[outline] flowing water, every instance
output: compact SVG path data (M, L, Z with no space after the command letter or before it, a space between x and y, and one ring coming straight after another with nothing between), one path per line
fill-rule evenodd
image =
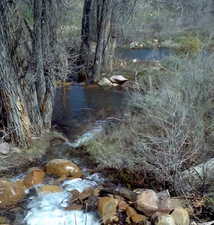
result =
M104 130L107 122L111 120L114 116L119 116L125 107L125 100L126 96L122 90L105 89L98 87L86 87L79 85L75 85L64 88L57 88L53 118L53 125L67 136L70 141L64 145L53 148L44 161L47 161L53 158L61 158L68 159L80 166L84 174L84 178L80 179L66 180L60 185L63 191L55 193L40 193L37 191L42 185L49 184L54 184L54 179L50 177L46 177L44 184L35 186L27 191L27 196L25 201L22 205L22 209L17 211L13 218L14 224L21 225L78 225L97 225L101 224L98 215L94 212L87 212L83 210L65 210L64 208L68 205L68 201L72 195L71 190L77 190L81 192L87 188L94 187L103 183L105 179L99 173L90 174L86 161L87 157L84 156L85 152L74 154L69 154L72 152L74 153L80 151L77 148ZM11 180L18 180L23 178L24 174L20 174Z
M39 225L97 225L101 224L98 215L94 212L86 212L82 210L78 210L68 211L64 209L68 204L68 200L71 195L71 191L74 190L82 191L89 187L93 187L101 184L105 181L100 175L95 173L91 175L87 170L87 164L79 163L85 160L84 155L72 157L69 151L79 151L76 148L84 144L91 139L104 130L107 123L115 118L120 116L126 104L126 99L127 95L121 90L113 89L105 89L98 87L86 87L79 85L75 85L57 89L53 117L53 126L63 132L70 141L65 146L58 146L53 156L49 155L48 158L55 157L67 158L80 166L85 175L83 179L78 178L73 180L65 180L61 185L62 191L57 193L40 193L35 191L39 186L35 186L32 193L32 190L28 190L28 194L27 201L22 205L23 209L18 213L16 213L14 224ZM126 50L117 50L118 57L126 59L153 60L158 60L169 55L169 51L166 49L148 50L144 49L138 50L139 49ZM50 178L46 180L45 184L53 184L53 179ZM13 179L20 179L24 176L22 174Z

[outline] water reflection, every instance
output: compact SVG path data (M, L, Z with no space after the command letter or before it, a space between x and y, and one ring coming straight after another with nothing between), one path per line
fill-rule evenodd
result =
M117 57L121 59L132 60L137 59L135 60L152 61L160 60L168 56L174 53L173 52L171 49L165 48L149 49L151 48L141 48L137 49L121 48L122 49L117 49L116 53Z
M94 122L99 119L103 119L116 113L120 113L123 108L124 108L125 104L124 100L125 96L124 92L119 90L105 89L98 87L84 87L79 85L75 85L69 87L57 89L56 94L54 111L53 116L53 125L55 125L59 128L72 140L84 130L90 123Z

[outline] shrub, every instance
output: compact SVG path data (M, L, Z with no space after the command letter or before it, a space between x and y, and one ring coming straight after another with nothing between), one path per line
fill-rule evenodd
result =
M200 39L196 36L192 34L188 34L177 38L176 41L179 46L178 51L186 54L187 53L198 53L202 48L202 43Z
M184 189L182 182L182 171L200 162L206 154L207 145L206 140L207 130L207 112L213 107L210 100L213 96L213 86L214 82L213 73L212 56L205 59L200 55L190 60L185 58L181 59L176 58L172 59L175 70L175 74L166 81L159 82L160 88L150 88L147 93L142 94L139 90L132 94L129 103L129 113L125 116L124 121L119 128L114 129L110 134L98 139L90 144L88 150L101 166L122 169L127 168L134 171L143 171L154 174L154 179L159 183L166 184L173 188L177 193Z

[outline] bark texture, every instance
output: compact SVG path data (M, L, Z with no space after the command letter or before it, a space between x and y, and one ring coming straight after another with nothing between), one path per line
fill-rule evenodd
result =
M27 72L24 72L17 68L21 66L17 64L18 61L13 59L17 57L16 48L11 49L11 43L15 43L18 47L20 39L15 34L15 42L14 39L14 34L11 25L15 23L12 17L12 6L16 3L5 0L1 0L0 3L0 86L0 94L2 118L2 126L10 135L13 142L22 146L30 146L32 135L40 135L44 129L49 129L51 126L51 121L54 96L54 83L55 75L52 66L55 62L57 57L55 53L55 47L57 40L56 30L57 22L56 14L57 8L57 4L56 0L33 0L33 17L34 21L33 30L29 27L28 28L30 34L29 37L32 41L32 52L28 51L32 60L29 63ZM27 24L26 20L20 21L20 24ZM21 28L19 32L23 32Z
M12 63L10 51L9 52L10 46L9 48L11 38L8 34L9 26L8 20L9 10L8 4L6 0L2 0L0 3L0 97L1 99L5 122L5 125L9 131L11 135L11 139L15 142L21 145L26 146L30 143L31 134L30 129L30 123L26 106L17 75L15 72L14 66Z
M86 78L92 79L96 81L101 78L101 72L106 70L111 71L112 69L112 61L113 59L116 40L113 34L112 30L113 12L114 4L114 0L85 0L84 5L82 24L82 41L80 54L81 56L81 62L85 64L86 72Z

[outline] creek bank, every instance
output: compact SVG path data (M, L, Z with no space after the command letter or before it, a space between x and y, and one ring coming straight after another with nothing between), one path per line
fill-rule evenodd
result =
M168 192L157 193L152 190L148 190L134 191L106 183L105 180L95 174L86 176L82 178L69 178L71 170L73 171L73 167L79 167L72 162L66 159L66 165L63 163L65 159L54 159L46 164L44 171L40 168L34 168L30 169L23 179L14 182L4 181L0 182L0 186L2 191L0 198L8 200L1 202L0 207L4 208L15 205L22 200L30 190L36 190L36 195L28 195L28 199L26 203L24 222L28 225L41 225L49 223L56 225L64 224L68 225L81 224L93 225L106 224L147 224L152 221L161 221L166 217L167 222L169 216L171 221L169 225L179 224L180 225L188 225L189 215L186 209L177 206L172 208L170 204L171 200ZM52 176L53 179L48 179L48 183L43 177L44 173L46 177L50 177L50 171L61 171L56 175L64 179L57 180ZM27 183L33 185L30 189L24 185L28 179ZM12 199L8 190L14 195ZM162 224L159 222L155 222L155 224ZM19 189L16 186L18 181ZM100 218L102 222L99 222Z
M38 137L33 138L32 142L32 146L28 149L20 149L10 144L6 144L8 145L10 150L5 154L0 154L0 176L13 176L35 165L35 166L41 164L45 156L49 150L53 145L61 143L61 144L67 141L67 138L65 137L60 133L56 131L50 131L52 132L45 133L40 137L36 138Z

